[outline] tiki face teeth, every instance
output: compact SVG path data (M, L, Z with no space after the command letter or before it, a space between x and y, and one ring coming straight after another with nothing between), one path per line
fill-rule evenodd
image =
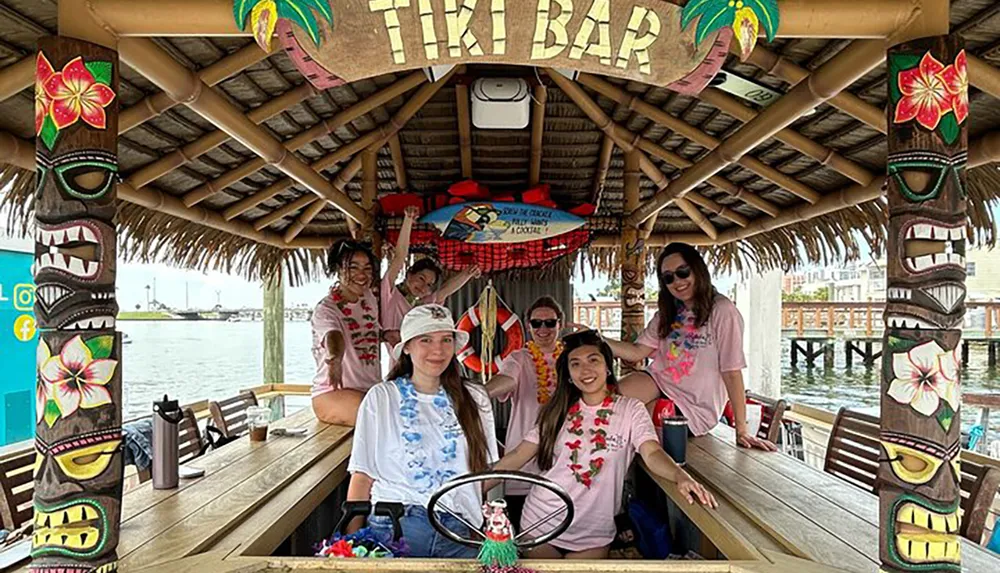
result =
M952 312L960 303L964 301L966 293L965 288L957 284L944 284L922 289L924 293L934 300L946 313Z
M909 272L918 274L949 267L964 270L966 262L965 255L965 226L961 224L948 224L922 219L910 223L903 231L903 263Z
M72 294L71 290L62 285L51 283L40 285L36 288L36 297L46 309L50 309L60 301Z
M922 320L912 316L905 316L891 315L887 317L887 321L890 328L897 329L937 329L938 327L927 321Z
M97 278L101 268L100 262L102 254L99 228L85 222L67 224L52 228L38 227L35 232L36 248L36 257L32 272L37 273L47 269L54 269L84 280L93 280ZM84 258L62 251L76 248L81 246L90 247L95 251L93 255Z
M88 500L56 507L48 511L36 506L34 521L34 530L32 548L32 557L56 554L77 555L81 556L93 551L104 543L105 531L107 520L103 509Z
M114 328L115 324L115 318L111 316L97 316L72 322L68 324L63 328L66 330L93 330Z
M895 287L890 287L887 291L887 298L890 300L910 300L912 297L912 289Z
M957 512L941 513L926 508L914 503L904 503L897 512L895 518L895 538L896 550L905 562L915 564L940 563L959 563L961 554L959 533L960 519Z

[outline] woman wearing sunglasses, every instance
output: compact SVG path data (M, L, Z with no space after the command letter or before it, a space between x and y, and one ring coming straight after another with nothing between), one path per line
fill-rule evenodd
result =
M746 365L743 349L743 319L735 305L713 287L708 267L696 249L684 243L671 243L658 256L657 265L660 287L657 312L635 344L608 340L616 356L628 362L639 363L652 355L653 361L649 370L633 372L622 379L620 387L622 394L638 398L651 410L661 395L665 395L688 420L689 430L695 435L705 435L719 422L727 401L733 404L739 446L774 451L774 444L748 433L746 422L745 393L742 370Z
M524 347L511 353L500 366L498 375L494 376L486 386L489 396L502 401L511 400L511 409L505 443L506 451L511 451L519 445L524 437L535 425L539 411L549 400L556 387L556 362L561 353L562 347L559 337L563 316L562 308L552 297L544 296L537 299L526 313L531 340ZM510 482L505 485L505 497L508 514L513 523L518 523L525 499L532 486L522 482ZM536 474L540 471L532 461L523 471Z

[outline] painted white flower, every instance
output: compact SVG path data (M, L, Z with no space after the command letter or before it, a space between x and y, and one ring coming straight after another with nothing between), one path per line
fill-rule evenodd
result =
M49 357L40 368L40 376L51 385L52 394L58 405L63 418L70 416L80 408L94 408L112 403L112 397L106 385L111 381L118 361L109 359L95 359L90 348L85 344L81 336L76 336L65 344L59 355Z
M908 404L916 411L926 416L931 416L938 409L940 400L945 399L953 409L957 410L960 398L959 374L960 368L955 351L943 350L937 342L932 340L913 348L905 354L893 354L893 368L894 378L887 393L900 404Z

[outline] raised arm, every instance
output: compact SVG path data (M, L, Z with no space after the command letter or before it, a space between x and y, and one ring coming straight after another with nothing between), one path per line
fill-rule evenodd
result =
M717 502L712 494L699 483L695 481L667 455L658 442L650 440L643 443L639 449L639 453L646 465L653 474L669 481L676 483L679 490L687 499L690 504L697 502L710 507L718 507Z
M459 290L468 282L473 279L481 277L481 271L478 265L474 265L453 276L442 284L440 288L432 294L432 303L437 304L444 304L447 298Z
M517 381L513 377L501 374L492 377L485 387L488 394L491 399L505 397L515 391L517 385Z
M610 339L605 337L604 339L610 346L615 356L629 363L637 363L647 358L653 353L654 349L645 345L625 342Z
M400 273L403 269L409 252L410 242L413 224L419 215L419 209L415 207L411 206L405 209L404 214L404 219L393 257L383 279L388 279L390 283L395 283L398 279Z

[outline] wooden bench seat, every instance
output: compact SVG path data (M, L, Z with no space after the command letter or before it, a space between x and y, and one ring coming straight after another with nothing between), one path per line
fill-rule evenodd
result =
M4 529L14 530L32 519L33 513L33 503L34 481L33 470L36 459L35 448L12 454L0 461L0 520Z
M824 466L825 471L871 493L877 493L876 486L881 451L880 442L880 421L878 417L843 408L838 411L829 439Z
M759 403L762 407L761 421L756 437L768 440L774 443L779 443L781 436L782 423L787 404L785 400L781 399L774 399L747 391L746 396L749 403Z
M211 412L213 426L222 432L224 436L228 438L241 436L248 431L248 427L246 411L248 407L258 405L256 397L253 393L247 391L226 400L210 402L209 407Z
M963 513L961 523L961 535L978 544L982 544L987 519L1000 487L1000 469L981 463L974 459L974 455L963 451L961 462L961 508Z

